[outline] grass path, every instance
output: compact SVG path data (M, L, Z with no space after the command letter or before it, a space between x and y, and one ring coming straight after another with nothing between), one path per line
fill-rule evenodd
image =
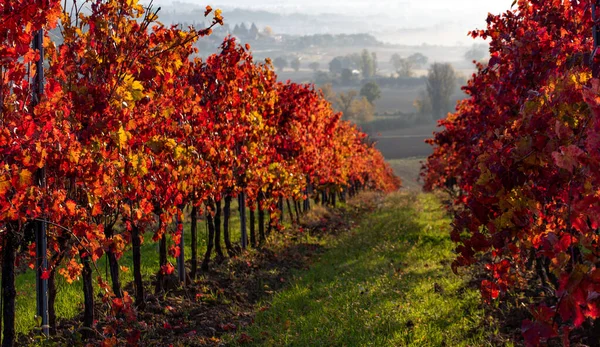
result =
M448 235L450 220L445 216L434 195L399 193L387 197L381 208L363 221L354 231L341 235L326 242L328 250L310 270L297 272L287 289L277 294L266 304L269 308L257 314L254 324L231 339L233 345L251 337L253 345L276 346L487 346L483 322L484 316L478 291L467 286L466 279L454 275L450 269L450 263L453 258L452 243Z

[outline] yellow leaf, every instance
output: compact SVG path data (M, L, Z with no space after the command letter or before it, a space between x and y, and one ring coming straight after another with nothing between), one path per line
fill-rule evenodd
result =
M25 169L23 169L19 174L19 180L18 182L20 187L24 187L31 184L32 182L32 174L29 170Z
M140 100L143 96L143 86L139 81L135 81L135 79L131 84L131 91L132 99L135 101Z
M70 150L72 151L69 151L69 161L72 163L77 164L79 161L80 154L79 151L74 150Z
M41 150L40 160L37 163L37 167L41 169L45 164L45 161L47 157L47 152L45 148Z
M174 64L175 70L179 70L183 65L183 63L180 59L176 59L171 62Z
M162 66L158 64L154 67L156 71L160 76L163 76L164 75L164 71Z
M0 176L0 195L5 195L9 188L10 188L11 184L10 185L10 180L8 180L6 176L2 176L1 178Z
M165 144L168 149L172 149L176 147L177 146L177 142L173 139L171 138L167 140L166 139Z
M179 146L178 145L175 149L174 154L175 159L178 160L182 155L185 149L183 147Z
M128 132L121 126L117 132L117 138L120 149L126 147L127 142L131 137L130 133Z

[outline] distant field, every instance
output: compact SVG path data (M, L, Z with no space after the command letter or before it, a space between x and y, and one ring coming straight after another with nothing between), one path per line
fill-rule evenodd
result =
M417 99L420 89L410 88L381 88L381 98L375 101L376 112L380 113L389 112L400 111L404 113L411 113L416 112L414 105L415 98Z
M422 187L422 184L419 180L419 175L421 167L421 163L427 159L424 157L420 157L418 158L414 158L398 159L388 160L396 175L402 179L402 190L416 191L420 191Z
M436 124L428 124L407 128L384 130L380 130L373 134L373 138L376 142L376 146L382 153L386 159L396 159L420 157L424 158L428 156L432 153L431 147L423 141L431 137L434 131L438 130ZM387 112L395 112L399 111L406 114L410 114L415 112L414 101L419 95L420 88L381 88L381 98L375 101L376 112L381 114ZM288 68L283 71L278 73L280 81L290 79L298 82L312 79L312 72L303 68L298 73ZM352 89L356 90L358 86L351 87L338 87L333 90L338 93L343 92L347 92ZM327 68L322 64L321 69Z
M423 142L428 137L409 137L407 138L381 138L377 140L376 146L382 153L386 159L395 159L413 157L417 156L420 157L426 157L432 153L431 147Z
M428 157L432 152L431 146L423 142L427 139L432 137L432 133L436 130L436 125L431 124L416 127L378 132L373 138L376 142L376 146L382 153L386 159L398 159L416 157Z

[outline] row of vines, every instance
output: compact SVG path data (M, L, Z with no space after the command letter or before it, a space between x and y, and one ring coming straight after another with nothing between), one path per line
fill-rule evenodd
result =
M451 235L457 246L458 257L452 266L455 272L460 267L482 262L489 275L481 283L482 296L488 301L515 298L514 292L526 294L530 319L523 320L521 330L527 345L537 345L560 339L567 345L575 332L593 328L600 314L600 83L592 67L598 65L592 34L594 1L552 0L517 0L506 13L487 16L487 29L470 32L472 36L490 40L491 57L488 64L477 64L477 70L464 88L469 97L458 104L456 112L439 122L445 128L428 141L434 146L434 154L429 157L423 172L427 189L444 189L452 194L453 229Z
M342 192L351 194L359 189L396 190L400 183L377 150L357 128L342 120L313 86L278 82L270 62L254 62L248 47L226 38L218 53L201 60L193 44L212 30L162 26L156 11L142 6L135 1L99 0L64 2L60 1L0 0L0 234L2 272L3 346L14 344L15 262L29 260L35 268L36 248L30 232L40 220L46 223L48 267L39 269L40 279L48 280L50 329L57 323L54 312L55 276L62 275L71 280L82 278L85 302L84 327L94 325L93 269L97 260L106 256L110 265L110 284L96 278L116 319L135 321L136 310L144 309L145 294L140 267L142 242L158 242L161 268L156 270L158 278L174 271L166 255L181 256L182 223L173 231L167 226L190 210L192 241L191 278L200 272L197 250L197 216L203 212L209 224L209 242L201 269L208 269L214 246L221 257L221 236L229 256L240 252L224 225L222 237L216 216L224 212L226 224L233 198L240 202L240 220L245 221L246 209L257 210L263 220L257 236L251 227L250 240L242 229L241 248L265 241L264 214L270 216L269 228L277 229L283 202L333 199ZM125 293L119 280L119 259L128 249L133 251L134 296ZM31 47L34 34L43 29L43 64L44 92L36 94L36 70L41 50ZM213 15L213 26L222 24L222 12L207 7L205 16ZM60 44L47 34L51 28L60 28Z

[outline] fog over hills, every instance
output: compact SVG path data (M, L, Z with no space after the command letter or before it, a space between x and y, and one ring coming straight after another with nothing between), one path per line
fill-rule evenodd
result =
M172 21L179 17L181 21L192 22L202 20L199 10L209 4L214 8L222 8L226 23L235 24L241 22L255 22L261 27L267 25L271 26L275 32L283 34L350 33L368 32L374 34L383 41L400 44L413 45L427 44L442 45L470 44L474 41L467 36L468 31L477 28L484 28L488 12L496 14L510 9L512 0L382 0L375 2L360 0L332 0L326 1L304 0L271 0L251 1L229 0L202 1L192 0L153 0L154 5L162 7L161 18Z

